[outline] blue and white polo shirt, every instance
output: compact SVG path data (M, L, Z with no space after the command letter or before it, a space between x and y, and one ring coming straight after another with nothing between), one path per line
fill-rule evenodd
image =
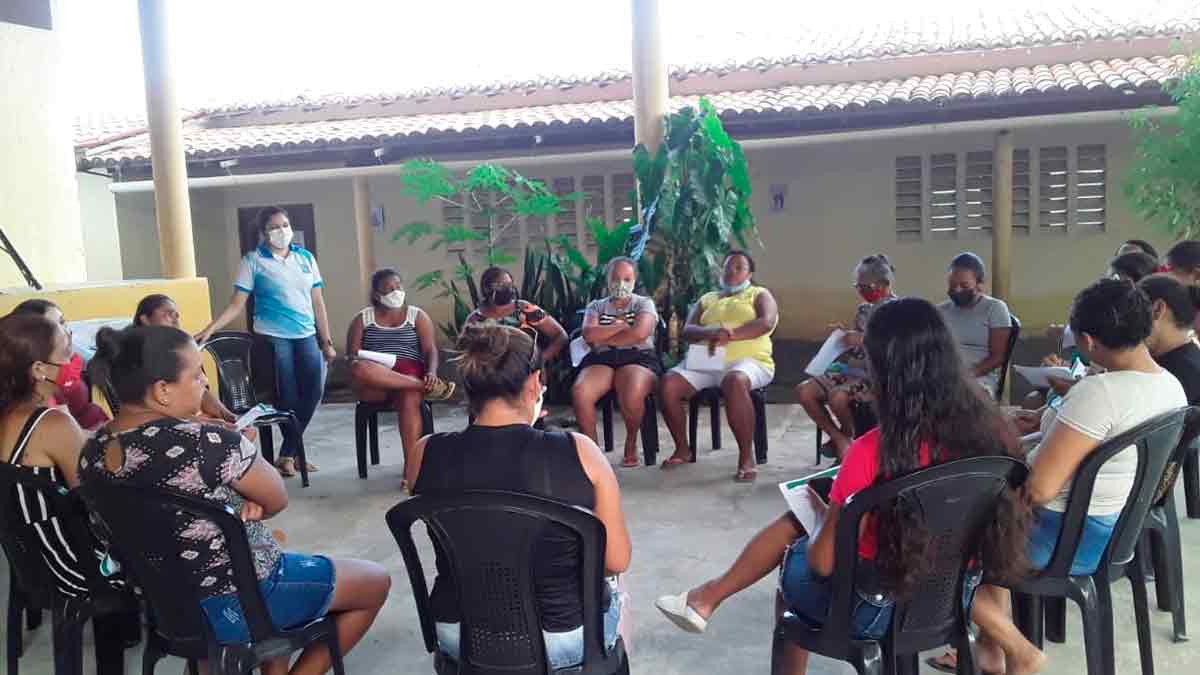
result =
M292 243L289 255L283 258L277 258L265 244L242 257L234 285L237 290L254 296L254 329L256 333L279 338L292 339L305 338L315 334L315 320L312 302L312 289L325 286L313 253Z

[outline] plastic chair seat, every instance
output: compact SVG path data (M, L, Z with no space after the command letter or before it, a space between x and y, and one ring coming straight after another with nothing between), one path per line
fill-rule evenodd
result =
M657 421L658 408L656 397L653 393L646 397L645 406L640 431L641 441L645 466L655 466L659 445ZM610 390L597 403L602 415L602 425L604 437L604 451L609 454L614 448L614 410L617 404L615 391Z
M368 478L367 453L369 443L370 465L378 465L380 461L378 426L378 417L380 413L394 412L394 408L386 402L375 402L359 401L355 407L355 420L354 424L357 467L359 479ZM421 405L422 435L429 435L435 432L431 404L423 400Z

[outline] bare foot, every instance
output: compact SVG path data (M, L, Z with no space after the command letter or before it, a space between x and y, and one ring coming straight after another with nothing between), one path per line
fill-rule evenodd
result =
M1008 660L1008 675L1031 675L1039 672L1044 668L1047 658L1045 654L1030 643L1029 645L1018 653L1014 653Z
M1005 673L1005 655L1002 649L994 643L984 640L980 640L977 644L976 652L979 670L984 673Z

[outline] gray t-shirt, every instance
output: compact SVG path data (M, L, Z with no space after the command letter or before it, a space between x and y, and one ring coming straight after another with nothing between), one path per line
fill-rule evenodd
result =
M654 323L657 324L658 318L656 306L650 298L634 294L623 308L619 306L607 297L592 301L586 308L585 321L587 316L592 315L597 316L597 323L602 326L612 325L618 321L625 322L628 326L633 326L639 314L648 313L654 318ZM655 347L654 340L654 330L642 343L629 348L645 349L653 351ZM611 349L607 346L595 346L591 351L602 352Z
M987 295L981 295L977 302L970 307L960 308L948 299L937 306L955 337L964 362L968 368L973 368L988 357L989 351L990 330L995 329L1011 328L1012 324L1011 315L1007 306L1003 301ZM993 396L998 380L998 369L976 379Z

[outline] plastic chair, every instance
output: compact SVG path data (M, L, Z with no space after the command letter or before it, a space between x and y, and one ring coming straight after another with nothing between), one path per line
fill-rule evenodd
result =
M378 417L380 413L393 412L394 408L386 402L371 402L359 401L355 408L355 437L358 474L360 479L368 478L367 457L368 441L370 452L370 465L380 464L378 425ZM432 409L429 402L421 401L422 435L434 434L434 427Z
M1170 461L1176 455L1184 429L1185 419L1194 415L1196 409L1183 408L1156 417L1102 444L1089 455L1076 470L1062 527L1053 555L1047 567L1013 587L1013 613L1018 626L1029 640L1040 648L1043 642L1043 615L1049 626L1045 631L1046 637L1057 642L1065 638L1065 599L1070 599L1080 607L1088 672L1094 675L1115 675L1113 611L1110 585L1124 577L1131 581L1142 673L1149 675L1154 671L1145 574L1141 560L1135 559L1135 553L1147 516ZM1113 530L1111 539L1096 571L1089 575L1070 575L1070 569L1078 547L1098 471L1104 463L1129 446L1136 446L1138 460L1133 488ZM1043 614L1043 598L1049 598Z
M851 663L859 674L918 672L918 653L948 644L958 647L959 673L975 673L975 639L962 601L970 560L979 556L983 532L994 516L998 498L1004 489L1017 487L1024 480L1028 470L1022 462L1011 458L994 456L963 459L924 469L864 490L845 503L835 534L835 563L829 614L821 625L815 625L787 610L777 619L772 648L772 672L777 672L787 642L809 651ZM927 566L912 592L896 602L890 627L881 640L860 639L852 636L852 610L862 574L858 564L860 520L881 505L897 499L911 500L924 514L932 542Z
M0 543L8 560L10 571L10 582L6 648L6 671L11 675L18 675L19 659L23 654L21 621L23 611L32 630L44 609L51 612L55 675L83 675L82 639L84 626L90 619L103 636L112 631L102 631L101 619L125 612L133 622L139 606L131 592L112 587L100 573L98 564L93 559L80 566L88 591L72 598L59 591L54 574L44 560L39 536L33 527L25 523L16 508L16 489L17 485L46 503L50 512L56 514L63 535L73 551L91 551L96 542L89 531L85 509L73 494L65 492L56 484L5 463L0 463L0 498L6 500L0 511ZM96 659L101 673L122 673L124 644L118 639L97 639L96 644Z
M152 618L143 659L143 675L152 675L158 661L166 654L186 659L194 674L197 660L208 660L209 672L218 675L246 674L268 659L287 656L314 643L323 642L330 651L334 673L345 675L335 621L329 615L293 630L277 630L272 624L258 582L244 526L236 514L211 501L165 489L93 481L80 487L79 491L98 521L97 525L114 548L128 577L139 586ZM232 567L237 593L251 637L249 642L226 645L217 643L201 607L200 589L189 581L191 576L182 563L180 546L174 535L181 514L208 521L219 527Z
M698 457L697 444L699 409L702 404L710 407L710 427L713 450L721 449L720 404L723 397L722 391L718 386L697 391L689 401L689 418L688 437L692 463L696 462ZM766 414L765 388L751 389L750 394L755 414L755 425L753 441L756 464L766 464L768 457L768 442Z
M1002 399L1015 348L1020 336L1021 324L1018 318L1014 315L1011 315L1011 331L1006 346L1006 350L1004 360L999 373L995 395L995 401L1000 402Z
M1196 447L1192 447L1186 454L1182 470L1184 482L1186 516L1191 519L1200 519L1200 452Z
M257 405L259 401L252 378L254 363L252 357L255 347L254 337L249 334L235 331L223 331L214 333L202 348L212 356L217 366L219 377L218 391L220 400L230 411L239 416ZM268 462L274 463L273 442L270 427L278 425L283 429L289 427L294 431L294 436L297 440L297 461L303 487L309 487L309 482L304 444L298 421L292 411L278 410L254 421L253 426L262 431L262 454Z
M440 675L541 675L551 672L546 657L533 575L535 543L549 524L558 524L576 532L580 539L584 650L583 664L563 671L585 675L628 674L629 666L621 638L610 651L603 646L602 594L609 592L604 577L605 528L589 511L548 499L504 491L468 490L415 496L391 508L385 517L405 560L427 652L435 653L435 671ZM444 557L441 567L453 571L461 621L460 663L440 654L424 571L411 530L416 521L423 521L431 538Z

